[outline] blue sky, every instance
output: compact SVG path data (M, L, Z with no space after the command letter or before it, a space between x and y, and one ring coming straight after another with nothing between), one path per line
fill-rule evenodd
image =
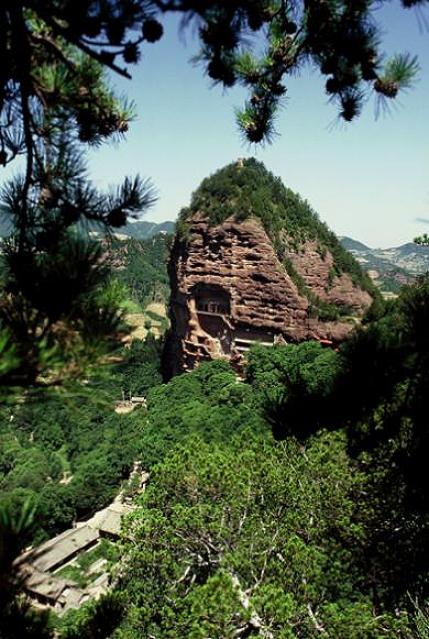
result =
M349 125L329 126L337 121L336 107L328 104L323 90L324 79L306 69L299 78L288 81L288 100L277 121L278 136L270 146L254 148L244 144L237 131L234 119L234 107L243 104L245 92L238 88L225 92L212 85L199 68L188 63L196 51L196 42L190 29L180 36L177 20L167 20L165 36L158 44L146 46L142 61L133 71L132 82L113 78L116 87L136 102L137 117L124 141L117 145L104 146L91 154L90 163L93 179L101 186L119 182L123 176L138 173L151 177L159 192L159 201L145 218L156 221L174 219L181 207L187 205L192 192L204 177L239 157L256 156L289 187L299 192L338 234L351 236L373 246L398 245L429 229L419 218L429 218L429 12L425 11L426 28L415 11L405 11L395 2L386 5L375 14L385 28L384 49L388 53L407 51L418 54L422 68L419 81L413 90L402 95L390 114L375 120L374 99L370 100L359 120Z

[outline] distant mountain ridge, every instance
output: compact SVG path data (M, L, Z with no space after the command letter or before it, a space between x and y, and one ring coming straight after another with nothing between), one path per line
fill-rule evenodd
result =
M347 250L351 252L354 251L367 251L371 250L371 249L361 242L348 237L341 237L339 238L341 242L343 247Z
M126 235L138 239L149 239L160 233L165 234L173 234L175 229L175 223L171 221L166 221L161 223L157 223L148 221L136 221L128 224L118 230L119 235Z
M159 223L143 220L142 221L132 222L127 224L123 227L119 228L115 235L122 236L132 237L136 239L150 239L158 234L173 234L175 229L175 222L169 221ZM7 237L12 232L13 228L11 222L5 219L0 218L0 237ZM100 232L100 225L94 225L94 232Z
M360 242L345 236L339 238L343 247L351 253L377 284L381 289L397 292L402 284L410 283L416 276L429 271L429 249L411 242L395 247L385 249L371 248Z
M409 242L399 246L385 249L377 248L371 248L358 241L348 237L339 237L344 248L354 254L361 264L365 264L365 268L368 270L366 262L376 268L388 265L401 268L413 275L418 275L424 273L429 270L429 252L428 248Z

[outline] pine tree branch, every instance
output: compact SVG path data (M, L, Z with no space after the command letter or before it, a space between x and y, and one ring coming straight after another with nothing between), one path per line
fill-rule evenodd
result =
M74 37L70 30L58 24L47 11L43 7L39 6L37 8L37 12L40 17L53 31L57 36L61 37L78 48L83 52L103 65L106 66L120 75L128 79L132 77L126 69L120 67L113 62L106 59L103 52L99 53L93 50L78 38Z
M12 44L15 54L20 80L20 94L25 146L26 148L26 167L25 178L22 190L22 204L21 213L19 221L19 245L21 250L23 249L25 234L28 221L28 197L33 175L34 157L34 147L32 130L31 125L32 118L29 104L30 100L29 79L28 71L31 67L31 63L29 49L28 34L23 14L22 8L18 6L14 6L11 10L11 16L16 26L15 37Z
M55 56L61 60L69 69L75 73L77 73L77 68L75 63L66 56L60 46L51 38L47 36L43 36L34 32L30 34L30 39L41 45L51 49Z

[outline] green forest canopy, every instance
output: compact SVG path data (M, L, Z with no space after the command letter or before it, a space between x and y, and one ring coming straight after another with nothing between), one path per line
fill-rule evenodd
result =
M141 354L154 364L141 371L140 389L148 394L148 410L115 420L110 409L99 407L99 386L94 379L88 387L92 403L74 402L69 414L65 393L42 407L26 403L13 409L1 407L2 464L1 480L18 509L28 490L49 497L37 503L47 526L39 518L34 538L41 538L109 498L137 453L152 471L152 483L131 526L135 535L128 549L129 569L118 583L119 599L125 603L123 615L109 616L105 598L73 620L65 635L135 637L218 637L273 632L283 639L324 634L355 639L409 636L414 630L410 597L427 598L427 504L422 489L427 457L427 282L421 282L368 330L351 341L343 370L356 398L336 432L288 433L285 442L272 441L270 428L300 393L310 391L316 402L321 384L311 386L312 375L291 378L289 390L271 413L250 379L242 385L224 364L214 363L161 386L156 345L146 345L153 354ZM143 209L154 197L143 181L127 181L117 193L102 197L87 184L81 164L63 162L80 156L70 142L93 143L125 130L132 115L103 85L100 63L121 72L117 62L136 63L141 42L153 43L163 35L158 17L175 9L201 19L202 61L211 78L228 86L240 82L250 89L249 101L237 118L242 131L253 143L271 137L274 112L286 90L281 79L310 59L327 76L326 87L347 122L359 114L365 86L383 98L393 98L410 84L418 66L412 55L397 56L382 66L376 30L368 15L374 2L308 1L296 17L291 3L263 2L214 3L112 2L95 3L64 0L46 3L31 0L6 3L0 12L2 72L0 164L26 153L26 175L11 185L7 193L18 222L17 252L10 251L12 272L2 298L16 303L3 309L3 323L22 315L20 353L9 353L2 324L0 348L14 362L25 355L47 321L54 341L31 352L21 379L35 381L48 354L65 346L53 337L75 301L74 320L86 309L84 326L72 320L67 338L80 328L88 338L79 355L89 348L101 306L106 313L100 336L116 326L116 300L98 289L99 281L86 276L86 291L78 287L74 299L64 282L80 282L73 265L85 266L87 276L97 255L65 232L81 216L105 220L112 227L122 226L129 212ZM320 365L330 380L331 362L305 345L298 351L285 350L283 372L294 371L301 356L316 376ZM267 49L261 62L238 52L248 29L256 31L267 26ZM67 497L57 492L61 471L69 466L75 473ZM48 636L33 627L7 638ZM54 161L43 162L47 148L58 153ZM278 231L269 213L266 226L275 237ZM404 7L423 5L425 0L402 1ZM128 383L122 370L115 392ZM59 125L72 122L67 140ZM65 278L58 278L52 266L64 268ZM32 317L40 321L28 340ZM362 379L366 384L357 398L356 386ZM2 627L9 628L7 615L2 613ZM1 536L2 571L5 546ZM137 41L127 39L138 29Z
M326 637L354 639L425 639L426 613L414 609L413 600L425 601L429 594L428 559L424 542L429 522L426 502L414 498L423 494L410 471L424 472L425 449L420 451L425 422L420 410L427 383L427 347L423 327L427 311L427 279L404 291L399 303L390 305L369 330L364 328L338 353L313 342L270 348L260 346L251 351L245 381L239 383L226 361L207 363L148 392L147 421L141 436L142 460L151 475L148 491L138 499L139 507L127 523L125 539L126 567L122 572L115 592L123 603L123 618L109 630L114 638L135 639L142 636L227 639L243 635L290 639ZM75 638L86 627L84 610L67 618L67 638ZM275 425L280 441L273 440L270 427ZM377 386L381 369L385 375L384 383ZM361 392L356 394L356 383L361 382Z
M427 278L404 290L399 301L384 308L368 328L362 328L338 353L311 342L274 348L257 347L250 353L245 382L239 382L227 362L212 362L163 384L159 373L160 359L159 342L135 343L129 357L110 379L92 379L85 397L68 398L63 391L49 401L2 409L2 491L17 507L32 490L39 510L34 540L67 527L74 516L84 516L110 499L137 457L151 473L148 491L138 499L139 508L129 521L123 548L126 560L113 593L116 615L109 614L109 597L68 615L59 626L60 637L93 639L90 629L102 618L105 638L136 639L140 636L231 639L240 628L257 636L266 632L285 639L318 638L322 629L334 639L425 639L414 622L424 623L424 612L415 612L412 600L425 601L429 594L429 565L424 541L429 525L427 502L422 486L428 447L422 405L427 393ZM125 415L113 414L111 400L129 383L147 396L147 407ZM68 485L58 484L66 464L75 476Z

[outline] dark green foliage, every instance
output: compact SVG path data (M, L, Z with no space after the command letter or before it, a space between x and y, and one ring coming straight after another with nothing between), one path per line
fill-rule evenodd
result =
M135 339L132 343L125 362L118 367L118 372L120 372L122 379L122 391L126 397L133 396L145 396L150 389L157 386L162 383L161 364L161 357L164 344L163 340L155 339L150 333L144 342Z
M119 415L114 412L114 402L130 395L144 395L154 386L161 383L160 364L162 343L150 336L144 344L134 340L130 350L123 351L124 360L107 376L101 372L91 378L85 390L78 386L69 386L60 391L48 393L39 393L32 399L0 409L0 488L2 502L17 512L28 497L32 498L37 508L37 515L32 533L34 541L40 541L69 527L76 518L84 518L107 504L118 491L121 481L127 478L134 462L140 455L145 411L141 409L129 414Z
M112 253L115 260L121 261L121 268L115 272L116 279L125 286L130 299L144 308L151 302L157 302L166 303L169 295L169 280L167 270L167 264L171 240L171 236L161 234L147 240L130 239L125 241L115 242L112 248Z
M0 332L14 344L15 366L5 371L0 380L0 385L31 385L43 383L58 383L62 377L81 374L91 361L96 362L111 346L108 341L118 332L121 316L119 290L109 285L108 268L103 258L103 246L90 238L77 223L88 219L105 225L107 229L112 225L112 215L123 215L142 210L153 201L150 187L139 178L128 179L115 191L103 195L88 182L85 167L73 137L64 130L65 124L61 118L50 140L53 146L47 165L41 168L28 187L23 177L14 179L3 188L0 196L1 214L12 219L14 232L3 245L2 270L0 285ZM55 176L47 183L45 171ZM75 212L69 217L64 211Z
M243 633L271 632L282 639L314 638L323 635L356 639L409 639L412 635L407 609L415 611L408 594L425 598L428 592L426 539L429 528L423 486L426 452L423 404L427 391L427 279L422 279L415 288L405 289L398 303L372 310L378 319L366 325L338 353L313 342L274 348L256 347L250 351L245 383L238 381L226 362L214 361L148 392L148 410L131 414L134 422L141 427L138 452L145 468L151 471L149 486L127 527L126 559L116 591L126 606L116 631L126 639L144 636L225 639L243 628ZM275 442L269 433L274 424L284 441ZM84 609L78 614L90 621L94 612ZM68 632L76 633L79 623L71 621Z
M197 21L201 49L195 61L202 63L209 77L227 88L240 83L250 92L244 108L237 113L237 123L247 140L254 143L271 140L274 131L273 120L286 92L285 80L309 61L329 77L325 87L339 108L340 117L348 122L359 115L367 91L374 89L381 99L394 99L400 90L409 88L419 69L416 58L409 54L392 56L383 66L379 35L383 29L375 22L372 10L375 1L352 3L340 0L298 2L293 5L274 0L222 2L212 0L196 3L183 0L170 4L151 0L88 2L20 0L11 6L5 5L0 15L0 54L4 64L0 76L0 165L5 165L24 151L28 157L27 176L29 180L42 147L44 131L37 124L38 115L55 107L66 115L82 142L94 144L114 134L127 132L130 113L118 104L110 91L100 85L101 67L105 66L123 76L130 77L128 70L122 66L138 63L143 45L156 43L163 35L165 14L172 12L186 15L186 22ZM257 31L264 42L257 57L248 39L249 32ZM402 1L403 6L423 4L426 0Z
M416 59L409 54L393 56L382 70L377 27L370 18L373 1L354 4L336 1L299 3L292 7L278 0L190 3L129 0L125 3L58 0L46 2L19 0L0 10L0 52L3 63L0 73L0 163L4 166L19 156L25 155L25 174L13 180L3 197L16 229L15 282L18 289L9 294L0 332L4 361L2 368L9 374L16 367L15 383L32 384L59 371L59 354L69 356L63 368L75 371L84 356L86 344L68 350L70 334L94 341L111 333L116 319L115 312L94 298L81 308L83 327L67 326L70 332L55 344L56 330L46 324L34 299L45 308L54 304L44 291L33 291L31 277L25 284L26 293L19 289L19 264L27 276L36 252L52 269L50 276L41 278L42 289L60 274L70 279L70 291L76 293L71 269L57 268L60 247L67 259L80 259L64 248L65 231L81 220L102 222L110 228L122 227L131 215L149 206L155 196L147 182L127 179L117 192L104 197L95 191L82 174L80 158L84 145L97 144L115 134L126 133L133 111L107 86L102 72L105 66L129 78L129 74L118 62L137 63L142 43L154 43L162 37L164 15L172 11L186 14L187 20L197 18L201 49L199 57L211 77L229 87L239 82L250 89L250 98L237 117L242 132L251 143L269 139L273 133L273 118L286 89L283 79L310 59L329 77L330 93L340 106L340 114L347 122L357 116L364 96L363 87L369 84L383 99L396 96L400 89L409 87L419 68ZM245 39L250 29L262 33L267 46L260 59L255 58ZM248 216L249 196L257 211L263 204L259 195L250 195L244 188L242 206L236 207L240 220ZM337 269L348 271L362 285L362 276L333 245ZM334 317L333 309L324 306L312 301L314 314L325 319ZM264 224L274 237L279 233L269 209ZM14 354L2 346L13 337L20 347ZM303 218L303 203L291 200L289 216L296 203ZM61 310L49 308L48 323ZM19 334L11 335L8 329L19 324ZM64 307L64 295L58 295L58 306ZM25 326L30 326L30 339L25 339ZM33 341L27 361L23 357ZM97 357L94 348L89 359Z
M395 295L400 293L401 287L405 284L410 284L413 280L412 276L411 276L402 269L391 269L391 270L382 275L378 281L377 279L377 284L383 292L393 293Z
M103 75L104 65L128 78L128 72L117 64L119 60L132 64L138 61L142 42L153 43L162 37L164 14L174 11L198 19L201 50L199 57L211 77L229 87L239 82L250 89L250 98L237 117L242 131L250 142L259 142L272 136L274 114L286 90L282 80L309 60L330 76L331 95L339 102L341 116L347 121L358 115L364 95L362 89L367 82L383 98L395 97L400 89L409 87L418 69L417 60L410 55L396 55L381 69L377 26L369 19L373 2L352 4L345 2L308 2L291 7L278 0L190 3L184 1L171 4L139 0L72 3L68 0L41 2L18 0L0 11L0 52L3 65L0 74L0 164L4 165L25 154L25 174L12 182L5 196L17 233L17 261L28 266L32 251L45 253L49 263L64 239L64 231L80 220L102 221L113 229L125 225L130 214L148 207L153 200L153 190L139 180L126 180L114 195L100 196L83 177L79 160L83 145L99 143L115 134L126 132L133 111L106 85ZM19 383L33 383L42 370L53 366L51 344L36 344L19 373ZM95 328L91 336L109 334L109 322L115 317L93 301L84 323ZM25 295L13 301L14 315L23 318L22 326L34 324L31 301ZM249 29L264 35L266 49L260 59L256 59L245 40ZM239 217L247 218L249 194L245 191ZM314 306L319 315L330 316L332 310ZM362 276L349 264L344 267L360 281ZM341 271L344 255L335 255L335 262ZM10 338L6 328L2 326L1 343ZM254 204L257 210L262 204L260 197L253 194ZM278 228L264 223L275 237ZM7 371L13 366L13 357L8 357ZM45 328L38 326L38 333L44 334ZM27 350L25 343L17 357ZM64 341L59 350L66 353Z
M423 482L427 455L424 401L427 395L427 322L428 278L405 290L397 303L373 309L373 318L338 353L313 342L268 348L256 347L249 354L245 382L239 381L224 361L211 362L149 391L147 409L127 416L138 432L139 449L135 453L151 473L148 488L139 499L140 507L128 522L125 553L115 596L127 604L115 614L102 613L91 604L65 620L64 637L99 636L85 633L96 628L129 639L143 636L226 639L240 630L246 635L269 632L282 639L327 636L357 639L424 639L424 616L416 613L409 595L424 600L429 591L426 541L429 527ZM104 481L110 481L98 461L96 439L85 449L83 468L94 468ZM121 439L100 412L94 416L98 429L110 428L119 448L125 448L130 431ZM4 447L2 463L5 470L13 465L14 442ZM270 434L273 424L283 441L274 441ZM122 460L109 457L111 467L120 469ZM64 445L60 432L52 431L57 445ZM147 358L156 343L147 343ZM92 481L89 473L87 492L91 495ZM414 634L414 614L419 631ZM28 420L20 428L29 430Z
M107 639L120 623L125 613L125 603L118 593L108 593L103 595L96 601L92 601L80 610L72 611L61 624L61 637L64 639Z
M205 363L192 373L173 378L169 383L154 388L147 396L148 408L148 422L144 429L141 442L143 465L149 470L155 464L162 460L168 451L178 443L186 440L190 434L197 433L207 441L219 441L228 440L233 433L249 426L257 432L266 428L260 416L252 410L252 397L250 387L237 383L235 375L226 362L218 361L209 364Z
M89 182L83 155L83 142L97 143L116 132L125 130L131 114L106 85L101 65L62 40L56 45L49 35L49 27L24 3L19 2L13 10L8 7L0 11L0 31L3 49L2 60L13 58L7 80L0 74L0 140L2 149L11 161L18 154L26 154L25 172L14 176L0 191L0 215L11 225L12 234L2 252L5 268L1 281L0 333L15 343L15 367L2 376L0 383L8 386L58 383L63 375L82 374L90 361L95 362L109 346L107 342L117 330L120 317L119 302L107 285L106 268L101 262L101 248L84 236L82 230L87 222L98 223L108 230L126 223L128 218L146 209L154 200L154 193L149 183L138 177L125 179L120 187L102 194ZM49 40L48 48L51 52L44 51L45 37ZM56 60L55 51L61 53Z
M17 568L13 563L31 538L32 529L34 525L35 509L30 499L26 499L20 507L13 509L10 505L2 504L0 508L0 615L1 619L0 632L0 639L49 639L54 636L49 621L49 614L45 611L37 611L31 607L29 601L23 593L24 581Z
M386 300L381 297L377 297L373 302L364 315L362 319L362 325L370 324L381 319L391 312L393 312L395 308L396 304L396 300Z
M361 566L363 559L365 532L361 522L355 520L356 502L363 494L363 476L350 466L343 436L322 434L301 446L292 437L286 443L275 443L268 437L245 429L226 440L207 442L195 435L171 452L152 472L151 483L129 525L132 536L127 545L127 568L119 588L128 601L128 612L120 628L127 639L143 636L223 639L233 637L240 627L251 635L269 631L281 639L316 638L323 626L328 636L358 639L396 638L406 626L405 614L394 615L380 608L374 613L371 597L362 582Z
M353 431L354 445L373 448L388 441L406 442L405 446L399 446L395 465L404 476L411 502L422 501L427 505L426 495L421 488L426 466L425 458L428 451L426 398L429 387L429 346L427 329L429 318L429 277L421 276L415 285L403 288L397 302L389 306L384 316L364 330L357 333L342 349L343 371L338 393L343 399L342 413L347 416L355 427ZM359 379L360 399L352 393ZM361 430L359 425L365 419L365 428Z
M360 504L360 512L368 531L366 555L369 573L380 598L385 601L405 603L410 591L426 598L429 591L427 576L429 568L426 541L429 529L429 504L425 487L429 446L427 408L429 353L428 333L429 281L428 276L419 278L414 286L404 287L397 301L372 310L373 322L368 322L345 342L338 354L332 353L326 368L316 354L316 346L285 347L282 360L272 351L256 351L249 359L249 377L257 390L267 384L265 412L276 434L283 435L292 432L304 438L321 427L346 429L349 453L361 464L367 475L369 500ZM302 357L294 362L292 354L302 348ZM308 353L314 354L310 366L305 357ZM396 549L392 561L392 547Z
M1 428L1 436L5 451L3 456L0 483L3 500L13 502L18 500L23 489L33 496L39 515L35 529L36 537L40 540L43 536L55 534L70 526L74 518L85 516L107 503L113 496L121 480L127 475L137 455L138 445L138 433L131 421L116 415L107 401L104 406L88 403L88 397L79 400L68 398L44 398L43 404L24 405L3 413L4 421ZM63 476L73 475L69 484L59 484Z
M429 237L427 233L424 233L423 235L414 239L414 242L418 245L425 246L429 246Z
M336 410L331 404L333 391L342 366L339 355L331 349L324 348L317 342L305 342L298 345L279 346L275 348L256 346L251 349L246 363L246 378L257 395L265 417L272 426L274 438L283 439L292 434L297 437L303 439L316 429L330 424L329 414Z
M429 277L421 276L415 285L403 288L397 302L374 304L368 313L361 328L353 333L341 347L338 354L310 343L284 347L273 350L257 348L250 353L248 368L249 381L254 385L267 374L274 375L280 396L277 402L271 402L271 411L278 428L287 428L287 422L294 417L293 403L289 406L289 393L297 393L297 411L301 405L304 416L308 411L307 427L316 429L320 425L338 427L348 424L349 444L354 451L373 450L395 442L395 472L402 473L410 503L420 501L426 504L426 496L421 490L425 469L425 461L428 450L425 398L429 389L428 366L429 348L427 327L429 320ZM313 398L316 404L313 416L311 410ZM273 415L278 408L278 416Z
M335 374L337 357L307 346L287 354L280 370L290 394L284 399L291 409L287 429L309 433L296 407L308 400L309 418L319 426L317 411L329 393L340 399L338 414L348 420L354 453L369 449L377 469L370 482L347 453L344 434L320 433L303 444L291 437L284 443L273 442L250 385L239 383L225 365L216 363L149 392L148 416L143 410L121 417L96 395L101 385L90 381L87 395L72 399L61 393L41 405L25 402L1 411L1 485L10 515L1 518L1 637L48 637L45 618L30 612L10 563L25 538L26 518L17 516L28 495L36 496L39 515L33 541L62 527L71 516L84 516L110 499L135 459L141 457L152 472L152 483L131 526L134 534L128 547L129 572L123 575L120 595L110 595L84 609L68 637L108 637L118 630L125 637L153 636L164 639L241 636L272 633L280 639L327 636L355 639L394 638L405 632L406 618L398 609L410 587L427 594L426 527L420 511L428 506L418 489L423 483L428 440L425 412L428 387L427 282L414 291L403 295L397 309L357 336L341 354L344 376ZM7 255L9 269L3 284L1 337L2 375L17 369L22 383L50 381L58 359L67 352L71 369L85 353L92 358L91 342L114 328L117 304L112 293L99 290L91 277L97 260L86 251L66 252L70 228L82 218L103 221L115 229L152 199L142 183L127 181L117 193L102 199L78 174L69 181L73 143L94 143L127 129L130 114L103 84L100 63L126 75L117 64L137 62L141 41L156 42L164 33L159 19L172 9L197 18L202 47L201 58L210 76L228 87L241 81L252 93L238 121L248 140L256 143L273 135L273 116L286 90L281 80L310 59L329 76L328 86L346 122L359 114L365 83L387 99L409 86L418 66L411 56L396 56L381 69L377 31L369 17L375 2L309 1L291 8L286 2L113 2L16 1L0 7L0 165L26 154L25 177L14 182L5 196L16 225L16 244ZM321 251L331 249L338 274L345 270L369 291L369 286L304 202L267 176L260 182L256 163L254 185L246 179L238 190L226 180L215 187L217 200L210 214L216 224L232 211L241 219L257 216L272 238L281 257L284 228L294 243L318 237ZM264 28L267 46L260 61L243 50L243 35ZM86 286L72 286L70 299L59 290L55 269L73 284L81 278ZM396 510L382 482L398 481ZM159 368L153 366L135 384L148 389L150 375ZM395 542L398 556L390 557L385 539ZM61 472L73 472L72 482L60 485ZM85 267L77 278L69 256ZM127 387L135 386L134 373L126 372ZM11 346L11 333L16 330L18 349ZM360 405L355 390L364 379ZM45 293L49 287L59 294L55 298ZM423 3L403 0L404 7ZM367 504L372 489L378 495Z

